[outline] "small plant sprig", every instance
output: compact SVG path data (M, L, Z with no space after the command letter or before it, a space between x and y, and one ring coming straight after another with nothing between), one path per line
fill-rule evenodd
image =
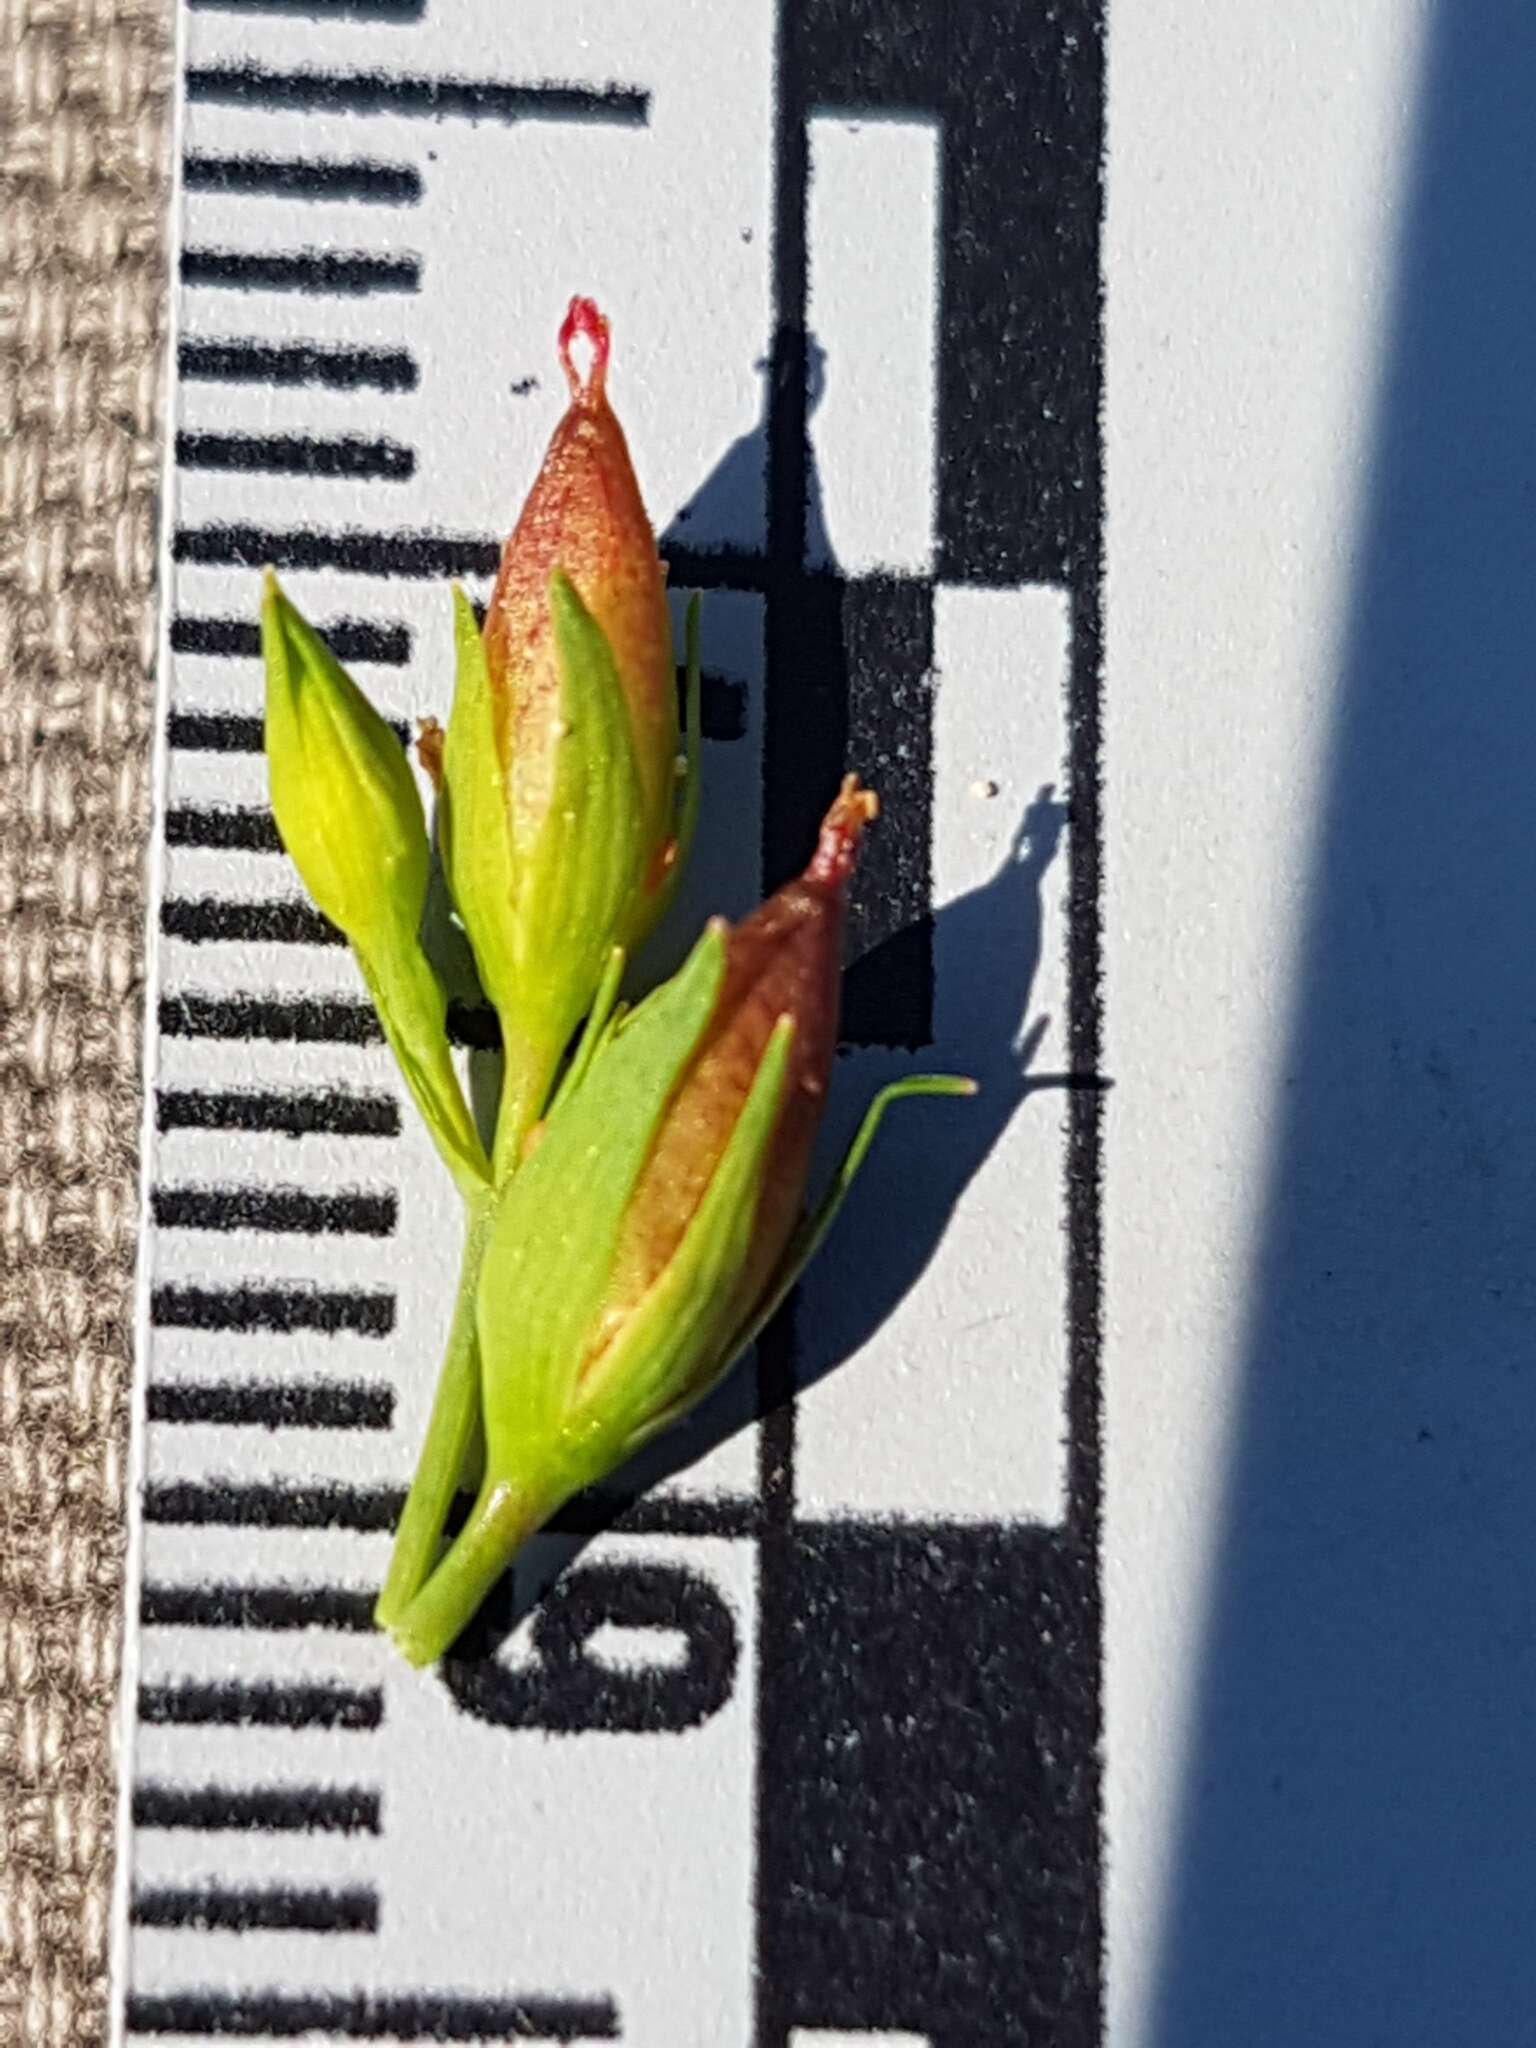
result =
M463 592L454 591L457 679L447 730L425 720L417 749L436 792L437 856L503 1037L503 1078L493 1131L482 1140L450 1055L446 997L422 940L432 852L421 794L398 737L267 573L262 613L269 779L277 829L311 897L348 940L410 1094L464 1202L465 1232L458 1294L430 1420L375 1615L412 1664L428 1664L450 1646L526 1537L704 1398L783 1301L829 1229L887 1108L902 1097L973 1093L959 1077L917 1076L880 1091L816 1209L805 1213L805 1191L836 1045L845 897L861 837L879 805L850 775L833 801L808 868L734 928L712 919L679 972L630 1007L620 998L628 963L675 893L699 814L698 599L688 608L686 712L680 726L665 578L621 429L606 396L610 328L590 299L574 298L558 338L571 397L502 559L482 632ZM465 1526L445 1547L444 1530L458 1491L475 1495Z

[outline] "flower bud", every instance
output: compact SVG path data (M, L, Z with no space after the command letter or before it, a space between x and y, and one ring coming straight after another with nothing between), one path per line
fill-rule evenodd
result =
M442 754L446 820L443 847L451 888L507 1041L511 1112L497 1150L512 1153L539 1107L558 1059L589 1005L613 946L633 947L657 912L678 854L678 712L665 578L620 427L606 399L609 327L590 300L573 299L558 342L572 397L515 528L505 545L482 636L475 637L467 605L459 599L459 680ZM591 348L585 376L571 359L578 336Z
M431 1135L456 1181L467 1195L481 1192L490 1178L489 1165L452 1065L445 1025L446 1002L419 940L431 858L422 801L400 741L307 621L284 596L269 571L263 595L261 629L266 671L265 743L272 810L280 837L315 904L352 945L384 1032Z
M420 795L400 742L320 637L280 590L269 571L263 594L261 625L267 678L265 736L272 810L280 837L317 907L354 943L368 951L395 929L417 931L428 885L429 845Z
M519 1543L573 1493L596 1482L707 1393L799 1269L789 1257L836 1044L845 891L861 833L877 806L850 776L828 814L810 867L734 929L715 920L680 971L605 1036L578 1082L558 1099L525 1163L498 1198L477 1291L486 1477L470 1522L395 1628L407 1657L425 1663L447 1646ZM967 1084L923 1085L955 1093ZM811 1230L818 1243L830 1211Z

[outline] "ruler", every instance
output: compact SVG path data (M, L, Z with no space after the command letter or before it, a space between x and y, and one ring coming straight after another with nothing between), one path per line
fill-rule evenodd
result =
M633 2048L931 2048L1099 2038L1098 1133L1097 1043L1101 21L1092 3L953 11L938 0L504 5L476 0L189 0L182 25L173 441L168 479L137 1456L115 1995L117 2038L621 2041ZM924 1065L975 1072L982 1098L893 1121L821 1267L723 1394L677 1439L559 1518L437 1672L408 1673L368 1618L426 1414L453 1284L458 1222L444 1176L403 1101L349 956L304 902L266 810L255 572L268 561L391 718L447 709L450 577L480 596L562 402L552 335L574 289L594 294L615 323L613 387L677 590L704 590L706 798L698 860L662 957L710 910L741 911L798 866L845 760L879 788L886 808L854 905L845 1033L827 1134L837 1144L878 1082ZM471 989L456 987L455 1027L473 1084L493 1054Z

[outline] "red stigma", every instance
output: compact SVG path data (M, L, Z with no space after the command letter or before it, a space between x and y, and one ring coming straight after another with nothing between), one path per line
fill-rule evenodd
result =
M838 890L850 879L856 864L858 848L864 829L879 813L879 801L874 791L861 787L856 776L851 774L844 777L840 790L822 823L816 851L806 871L805 880Z
M558 353L573 399L586 397L599 398L603 396L610 346L610 324L591 298L578 295L572 298L558 335ZM585 379L571 357L571 344L578 337L586 341L592 352L590 367Z

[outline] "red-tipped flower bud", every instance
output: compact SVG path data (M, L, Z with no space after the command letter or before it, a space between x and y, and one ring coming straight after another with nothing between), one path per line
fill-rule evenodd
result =
M442 752L445 860L455 901L507 1039L509 1108L498 1133L498 1179L508 1172L572 1032L589 1008L613 947L632 948L653 921L679 857L678 834L692 808L678 781L679 721L665 578L620 426L606 398L609 326L590 299L576 298L560 331L559 350L572 395L515 528L505 545L482 636L460 600L458 686ZM577 343L589 352L584 371L572 357Z

